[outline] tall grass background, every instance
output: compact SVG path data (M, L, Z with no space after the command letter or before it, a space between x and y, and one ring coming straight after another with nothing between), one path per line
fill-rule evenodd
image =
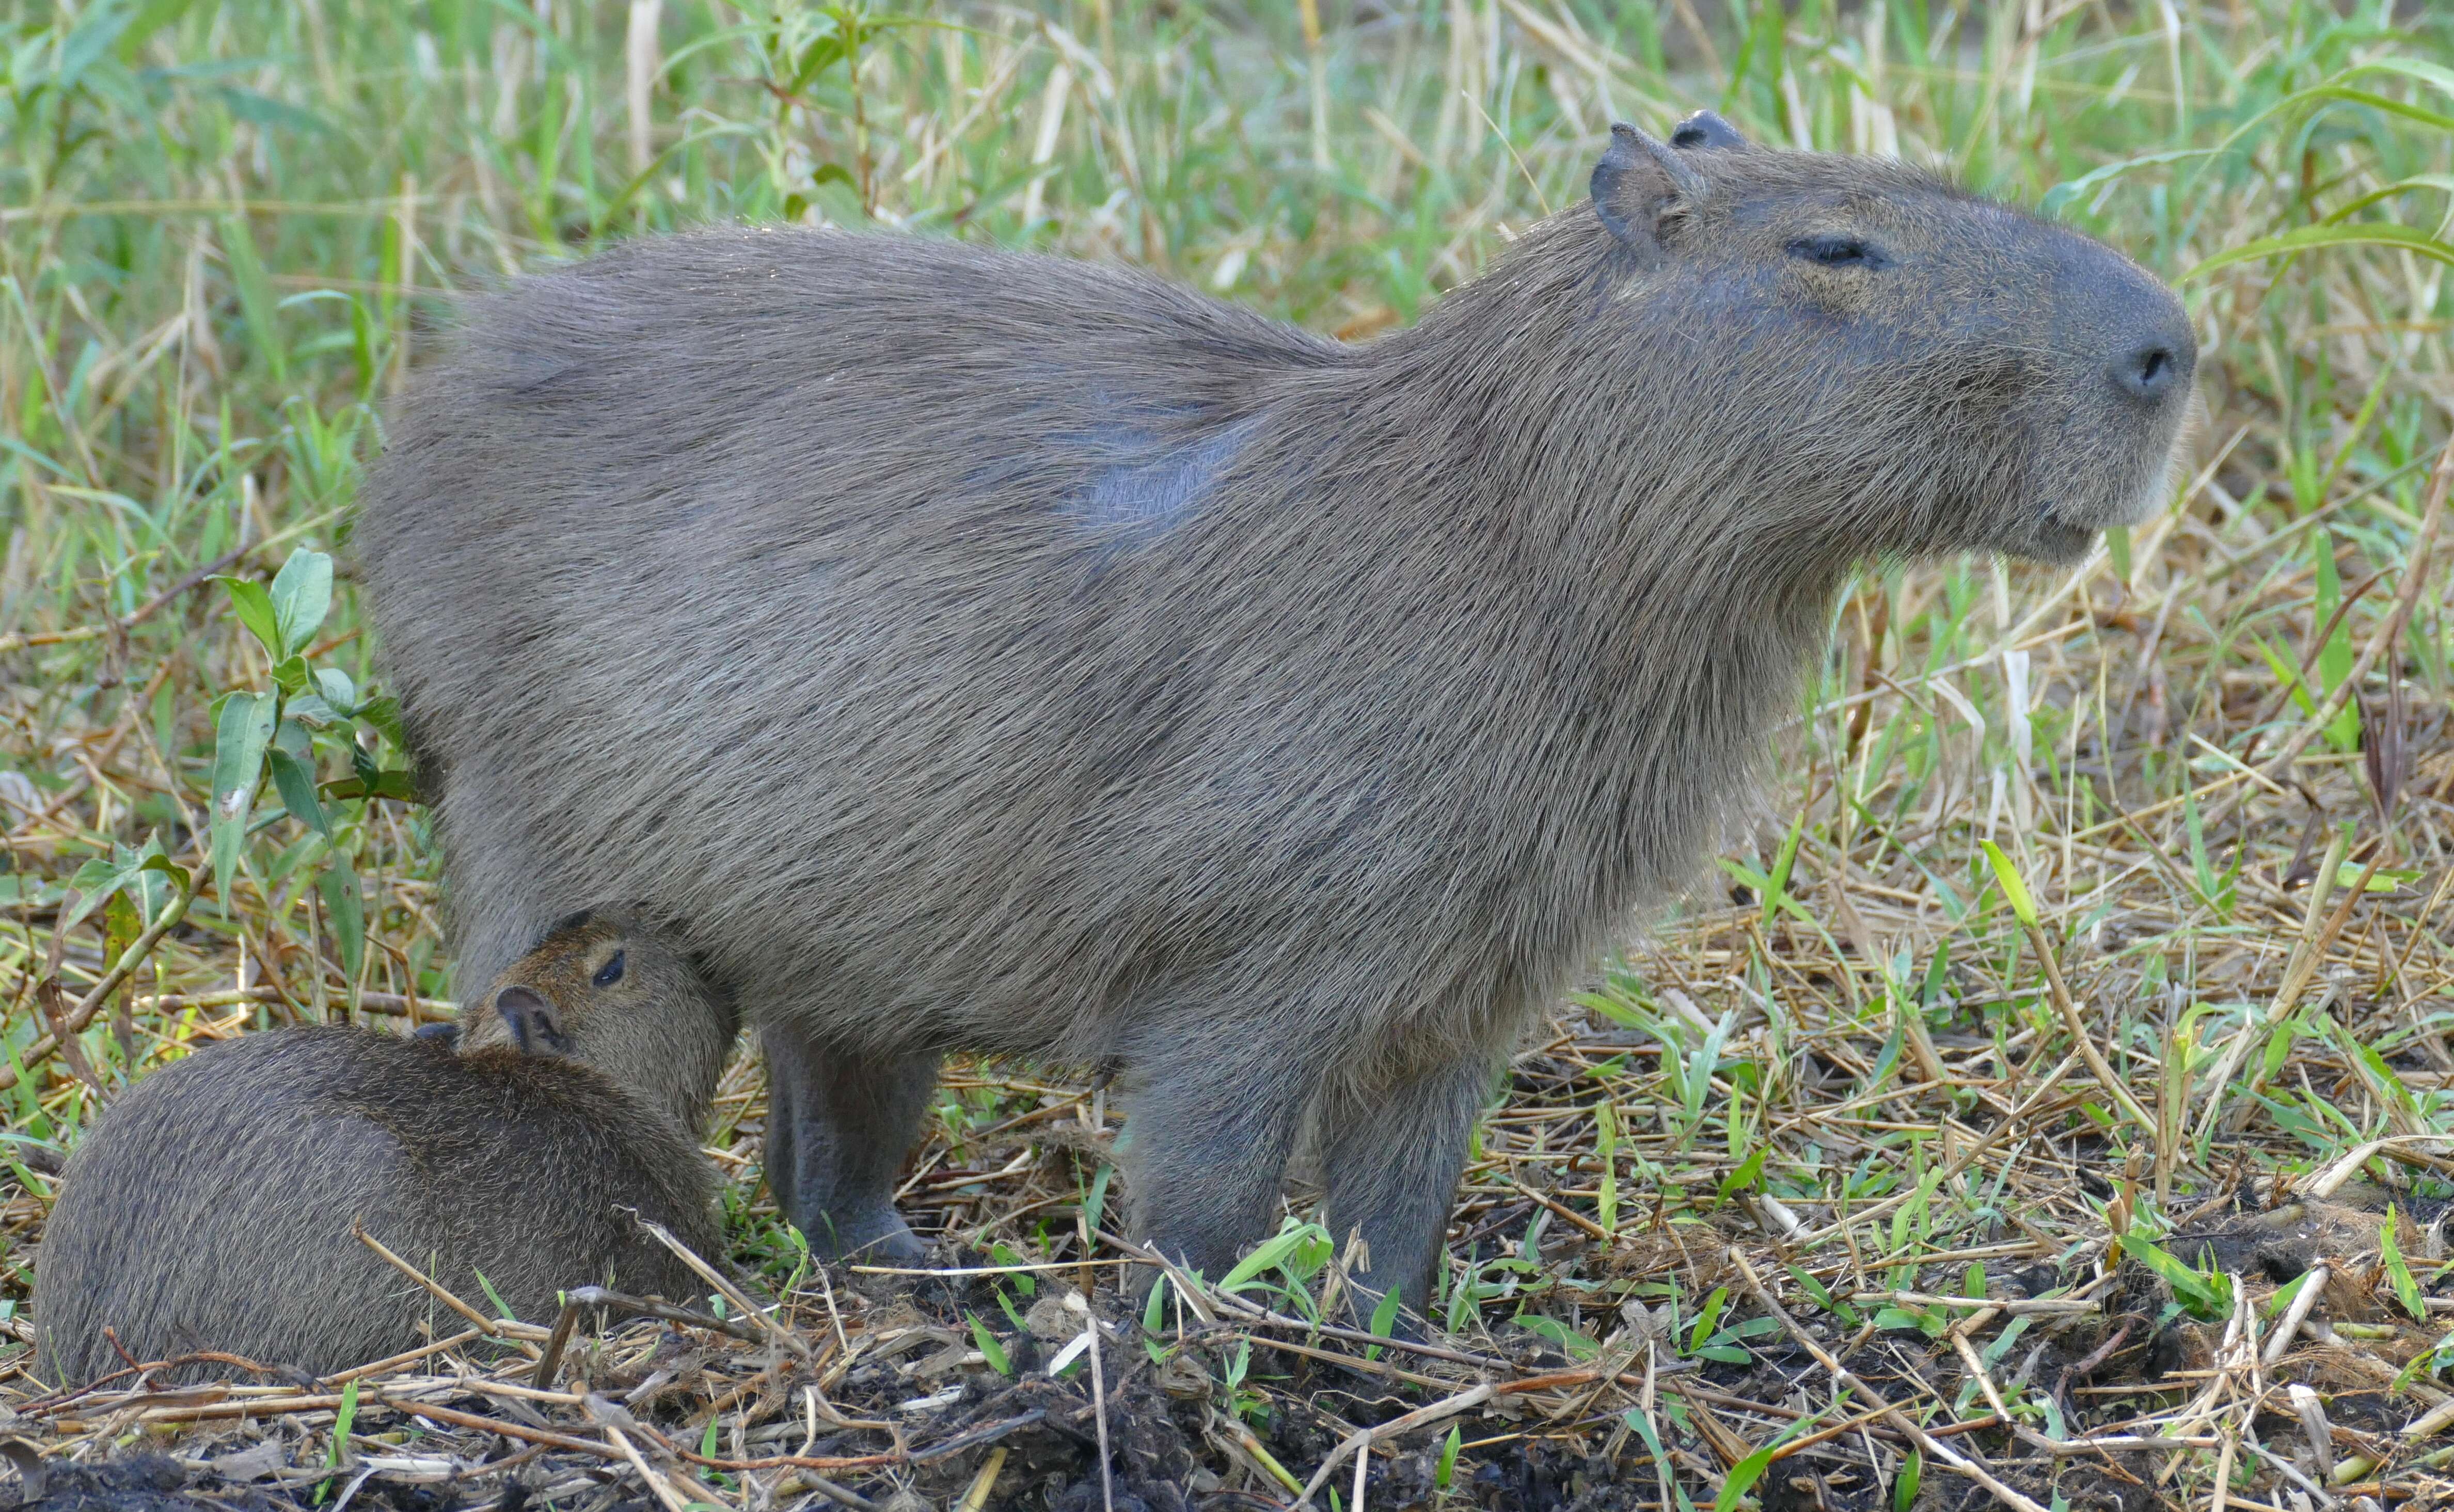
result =
M19 1317L55 1159L127 1079L202 1040L298 1018L416 1018L446 1012L436 854L405 784L346 561L350 506L389 395L431 347L441 297L630 236L714 222L825 221L1130 262L1351 340L1410 322L1540 215L1575 206L1609 127L1715 107L1767 145L1907 156L2104 237L2180 284L2201 337L2203 417L2176 509L2066 573L1972 559L1870 575L1851 591L1760 835L1572 1006L1556 1039L1488 1120L1463 1212L1469 1224L1533 1184L1586 1261L1500 1274L1456 1256L1442 1320L1462 1330L1528 1319L1599 1348L1620 1302L1665 1303L1607 1258L1623 1234L1757 1222L1835 1292L1920 1277L1915 1257L2008 1243L2110 1274L2225 1193L2379 1190L2396 1208L2363 1253L2391 1325L2364 1347L2406 1393L2436 1379L2448 1105L2449 666L2442 454L2454 400L2454 14L2405 0L1744 6L1555 0L875 8L432 0L416 6L147 0L18 8L0 27L0 798L9 1202L0 1308ZM1974 1165L1940 1176L2078 1029L2104 1061ZM745 1254L782 1253L754 1181L755 1069L714 1142L736 1177ZM956 1075L923 1169L1047 1088ZM1074 1232L1007 1221L994 1182L938 1212L955 1237L1065 1256ZM2172 1503L2267 1473L2248 1450L2177 1457ZM2174 1307L2230 1317L2222 1267L2182 1255ZM2255 1436L2257 1395L2207 1408L2197 1431ZM1890 1197L1892 1212L1859 1234L1841 1215Z

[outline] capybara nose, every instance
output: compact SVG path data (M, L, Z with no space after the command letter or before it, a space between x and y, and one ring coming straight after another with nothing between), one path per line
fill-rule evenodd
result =
M2114 383L2126 395L2142 404L2162 404L2185 389L2194 372L2196 353L2195 340L2184 327L2157 333L2136 343L2114 362L2111 373Z

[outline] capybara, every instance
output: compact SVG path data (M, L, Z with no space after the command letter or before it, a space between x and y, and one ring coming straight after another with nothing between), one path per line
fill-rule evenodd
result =
M604 1282L681 1299L704 1284L633 1218L657 1220L704 1256L721 1258L714 1173L684 1119L704 1113L736 1029L732 1012L668 936L621 916L568 919L505 972L460 1037L403 1036L336 1025L275 1029L209 1045L135 1083L71 1154L36 1258L32 1306L42 1374L68 1384L91 1381L126 1365L210 1350L321 1375L416 1347L425 1319L446 1334L463 1323L354 1236L352 1221L477 1309L492 1311L480 1278L522 1319L550 1316L559 1290ZM197 1379L228 1371L197 1363L165 1377Z
M1419 1306L1495 1059L1574 972L1692 875L1797 698L1842 583L1860 562L1985 550L2062 562L2164 503L2197 353L2183 308L2157 279L2098 243L1895 162L1761 150L1703 116L1664 143L1619 127L1582 202L1539 222L1412 329L1343 345L1128 270L895 234L736 229L642 240L470 301L449 353L414 377L365 491L354 547L445 843L461 971L494 973L574 885L610 883L681 919L708 970L758 1016L774 1090L766 1174L790 1219L829 1249L916 1253L889 1199L942 1053L956 1049L1118 1067L1136 1232L1214 1277L1272 1227L1292 1131L1317 1107L1333 1234L1368 1240L1366 1280Z

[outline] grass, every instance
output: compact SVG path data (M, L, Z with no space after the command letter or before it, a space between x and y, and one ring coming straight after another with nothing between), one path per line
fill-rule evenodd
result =
M2204 427L2176 510L2069 574L1967 561L1869 575L1848 596L1759 834L1520 1055L1482 1128L1438 1308L1467 1363L1291 1331L1225 1299L1161 1315L1141 1354L1117 1349L1119 1454L1167 1436L1229 1489L1280 1499L1355 1428L1497 1381L1494 1394L1376 1450L1370 1505L1537 1505L1610 1455L1595 1505L1934 1507L1985 1496L1951 1455L2042 1505L2281 1506L2318 1484L2378 1503L2443 1498L2448 1185L2454 784L2442 457L2453 397L2454 24L2431 7L2309 4L1765 7L1491 0L1376 8L1096 4L899 13L690 3L646 6L146 4L21 10L0 26L0 476L9 536L0 575L8 1168L0 1324L16 1333L56 1159L125 1080L201 1041L276 1022L438 1013L437 865L400 769L346 569L324 612L309 552L345 555L351 493L435 295L628 235L707 221L823 217L1133 262L1348 338L1411 321L1537 215L1576 201L1607 124L1716 106L1764 141L1915 156L2103 235L2181 284L2202 336ZM1016 1266L1103 1261L1105 1102L1077 1082L958 1067L904 1198L913 1217ZM834 1347L821 1379L856 1416L923 1393L866 1361L917 1322L804 1266L754 1184L761 1086L736 1067L713 1145L733 1177L736 1247ZM844 1477L1036 1506L1091 1461L976 1443L827 1432ZM806 1443L798 1401L712 1343L663 1398L732 1462ZM1064 1282L1013 1269L976 1283L944 1332L1028 1376L1023 1312ZM747 1506L811 1489L811 1468L691 1472L665 1456L654 1494ZM1300 1232L1237 1295L1298 1321L1334 1268ZM150 1430L91 1406L51 1420L52 1452L86 1459ZM320 1398L291 1395L312 1480L355 1472ZM425 1478L471 1472L487 1432L429 1416ZM395 1381L354 1401L366 1432L441 1389ZM1420 1378L1310 1376L1297 1345ZM668 1358L617 1341L590 1358L600 1381ZM1132 1406L1189 1379L1209 1382L1199 1412ZM605 1472L563 1464L553 1496L577 1505ZM2305 1333L2266 1346L2302 1300Z

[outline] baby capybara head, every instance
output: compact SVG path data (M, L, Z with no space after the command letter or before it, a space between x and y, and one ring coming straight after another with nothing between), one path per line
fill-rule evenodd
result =
M579 912L559 920L465 1013L458 1043L463 1053L513 1053L565 1057L587 1063L695 1128L704 1116L737 1033L737 1017L729 999L704 977L678 937L634 908L616 907Z
M1631 274L1619 291L1646 380L1684 389L1659 397L1699 447L1761 447L1753 491L1778 516L1760 520L1754 546L1807 558L1997 550L2055 562L2077 558L2104 527L2141 522L2167 500L2173 454L2188 410L2198 348L2182 304L2158 279L2102 244L1893 161L1758 149L1706 111L1684 121L1666 145L1622 125L1591 178L1595 212Z

